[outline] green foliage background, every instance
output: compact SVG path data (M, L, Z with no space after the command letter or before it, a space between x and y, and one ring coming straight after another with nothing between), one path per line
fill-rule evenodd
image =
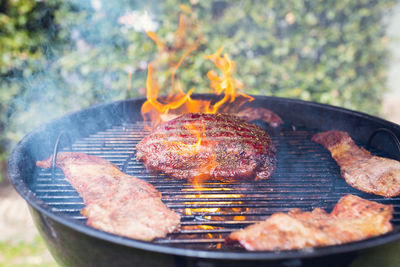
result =
M379 115L381 98L386 89L387 47L388 39L385 35L385 23L396 0L290 1L180 1L174 0L154 1L50 0L2 0L0 4L0 159L3 176L7 155L17 141L38 125L68 112L99 103L143 95L147 71L147 64L155 57L157 48L144 31L119 23L119 18L134 10L149 10L158 26L155 32L168 43L172 43L181 10L179 3L191 8L193 12L190 16L196 21L197 26L191 30L188 38L194 38L201 33L203 40L198 50L185 61L179 72L179 77L185 89L196 87L195 92L208 92L209 85L205 75L213 64L204 60L203 56L215 52L222 44L237 66L236 77L244 83L246 93L296 98L331 104ZM164 70L157 73L159 82L166 81L170 71ZM131 81L127 73L132 73Z

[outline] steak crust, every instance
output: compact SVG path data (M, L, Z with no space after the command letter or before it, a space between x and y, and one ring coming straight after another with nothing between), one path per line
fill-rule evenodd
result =
M254 251L266 251L285 250L302 249L312 247L332 245L337 245L360 240L380 235L388 232L392 230L392 226L390 222L393 213L393 209L392 205L386 205L371 201L352 195L346 195L339 200L332 212L328 214L324 210L317 208L310 212L303 212L298 209L294 209L287 213L276 213L272 215L264 221L249 226L244 229L237 231L231 233L226 240L227 243L238 243L247 250Z
M270 110L265 108L259 107L257 108L251 107L242 110L235 114L237 116L241 118L246 121L262 120L269 124L269 126L274 128L278 127L283 124L283 120L277 114Z
M81 153L69 152L62 152L57 154L56 165L62 169L66 178L77 191L84 201L85 207L81 212L84 216L88 218L87 225L111 233L145 241L150 241L156 238L164 237L168 234L178 229L180 224L180 215L171 210L164 205L161 200L161 194L154 186L140 179L122 173L119 168L105 159L98 157ZM52 162L51 157L47 159L36 163L37 166L43 168L51 168Z
M187 179L191 181L200 179L205 180L209 179L215 180L250 179L261 180L269 178L272 174L276 167L275 148L268 134L259 127L244 121L232 115L226 114L215 114L187 113L161 125L141 141L137 146L137 159L143 162L147 169L158 171L179 179Z
M315 134L312 138L313 141L321 144L330 151L333 158L340 167L341 174L349 185L357 189L365 192L388 197L394 197L400 195L400 162L398 161L373 155L368 151L357 146L347 132L332 130Z

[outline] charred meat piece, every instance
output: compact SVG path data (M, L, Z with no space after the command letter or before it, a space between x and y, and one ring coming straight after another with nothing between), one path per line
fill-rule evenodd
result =
M275 169L276 164L275 149L268 134L259 127L246 122L232 115L226 114L214 114L188 113L165 123L157 128L137 145L137 159L143 162L148 169L162 172L172 177L191 180L205 180L209 179L216 180L249 179L261 180L269 178Z
M360 240L380 235L388 232L392 230L392 226L390 222L393 212L393 206L366 200L353 195L346 195L340 199L330 214L319 208L314 209L312 212L303 212L298 209L294 209L287 213L277 213L272 215L266 220L247 227L244 229L231 233L227 239L227 243L238 243L247 250L256 251L265 251L301 249L320 246L337 245Z
M365 192L388 197L394 197L400 195L400 162L395 160L372 155L366 150L357 146L347 132L331 130L331 131L323 132L316 134L312 137L313 141L321 144L330 151L333 158L340 167L341 174L349 185L357 189Z
M88 225L101 230L115 234L145 241L150 241L156 238L164 237L168 234L178 229L180 224L180 215L171 210L164 205L161 200L161 194L150 184L137 178L122 173L117 166L102 158L86 154L71 152L64 152L57 154L56 165L62 169L67 179L77 191L84 201L85 207L81 212L84 216L88 218L87 223ZM43 168L51 168L51 157L43 161L37 161L36 166Z
M269 125L270 126L275 128L280 126L283 122L281 118L275 113L265 108L259 107L257 108L251 107L242 110L235 114L237 116L241 118L246 121L262 120L268 123Z

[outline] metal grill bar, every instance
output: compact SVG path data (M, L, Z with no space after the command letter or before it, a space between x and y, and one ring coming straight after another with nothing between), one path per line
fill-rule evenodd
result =
M224 239L230 232L265 219L272 214L278 212L286 212L294 208L299 208L303 210L310 210L317 207L330 211L340 197L349 193L386 204L394 204L395 210L393 222L396 226L400 224L400 206L398 199L385 199L360 192L347 185L339 173L339 168L327 151L323 147L312 142L311 138L315 131L308 129L283 129L280 134L270 136L276 146L278 162L276 172L269 180L258 182L235 182L229 183L217 182L208 182L197 188L186 181L173 179L162 174L157 175L147 172L143 165L135 160L134 154L136 145L146 134L141 123L120 125L78 140L72 145L72 150L105 158L121 168L126 167L126 173L147 181L152 184L162 193L164 203L169 207L182 215L181 232L170 234L167 238L155 240L156 243L187 248L194 248L229 250L224 244ZM80 211L84 206L83 202L73 187L66 181L62 172L57 169L54 179L49 170L40 170L33 186L33 190L39 198L47 204L53 212L64 214L78 223L85 224L86 218L80 215Z

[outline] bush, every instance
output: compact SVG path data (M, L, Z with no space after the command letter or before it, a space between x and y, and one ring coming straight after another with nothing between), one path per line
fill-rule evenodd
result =
M127 2L123 1L81 0L62 1L6 0L0 3L0 101L0 128L3 133L0 138L0 150L2 165L11 147L30 130L42 123L67 112L98 103L143 95L147 71L147 64L157 56L157 47L145 33L146 29L154 30L168 44L172 47L180 13L184 13L191 21L186 39L192 42L198 35L202 36L199 48L183 63L178 76L185 90L195 86L195 92L208 92L209 84L205 73L213 66L202 57L215 52L222 44L237 66L237 76L245 85L244 92L252 94L272 95L327 103L379 115L381 96L386 89L385 82L387 68L385 64L387 55L384 19L389 15L389 9L395 4L396 0L326 1L204 1L192 0L181 5L176 0ZM158 82L165 85L171 70L161 68L157 73ZM165 58L157 57L158 63L162 64ZM181 54L176 53L175 63Z

